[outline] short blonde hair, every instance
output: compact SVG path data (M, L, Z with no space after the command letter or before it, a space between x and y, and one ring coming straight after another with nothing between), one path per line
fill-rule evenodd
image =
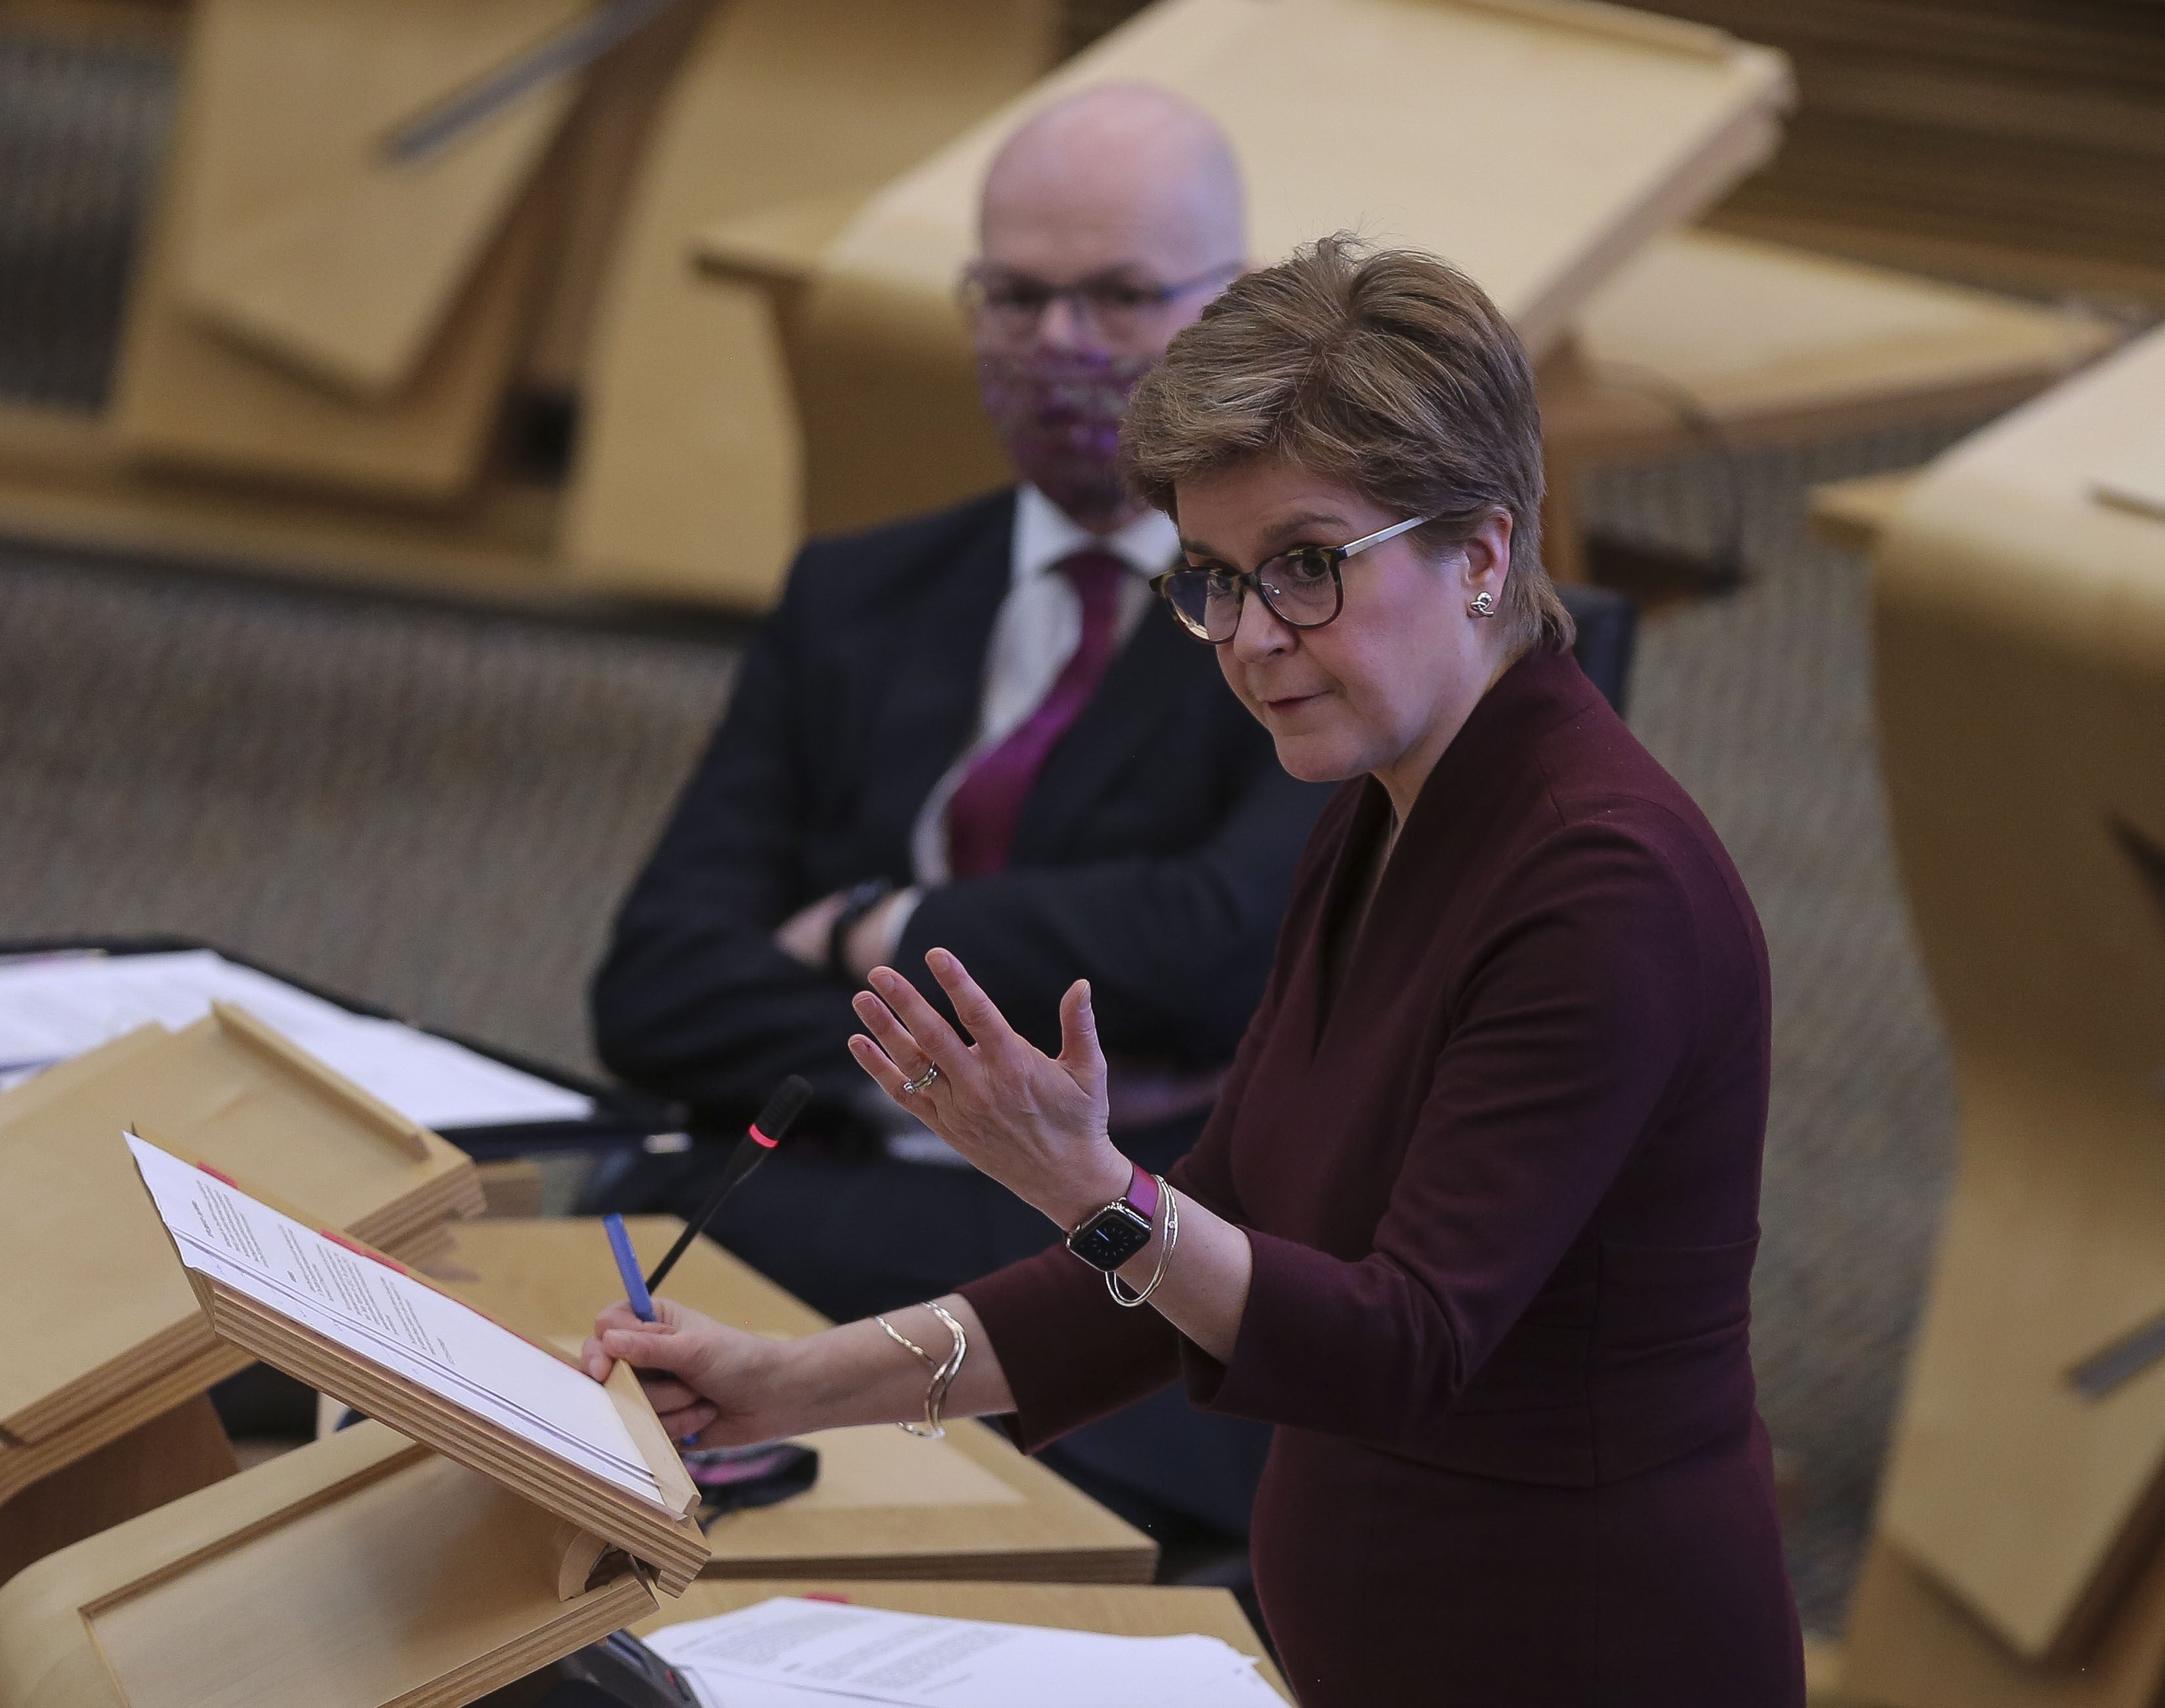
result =
M1464 541L1498 509L1512 519L1509 561L1499 610L1507 645L1514 654L1542 641L1567 646L1575 630L1542 566L1540 546L1544 466L1539 409L1530 362L1514 329L1472 279L1438 258L1411 250L1375 250L1343 232L1234 282L1172 345L1133 396L1123 430L1123 464L1129 481L1150 503L1172 514L1177 485L1209 478L1258 456L1278 456L1390 511L1435 519L1413 536L1439 556Z

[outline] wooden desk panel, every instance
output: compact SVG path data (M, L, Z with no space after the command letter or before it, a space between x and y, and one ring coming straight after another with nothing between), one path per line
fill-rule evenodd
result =
M877 1579L1009 1578L1045 1581L1145 1583L1155 1565L1155 1544L978 1422L961 1421L941 1442L920 1441L888 1426L827 1431L807 1439L822 1452L821 1479L812 1491L777 1505L728 1516L711 1528L709 1577L845 1574ZM623 1294L600 1223L597 1220L477 1221L459 1229L456 1250L437 1278L448 1289L529 1335L570 1344L583 1338L598 1313ZM791 1337L828 1326L825 1319L708 1241L698 1241L672 1273L665 1294L710 1315L763 1334ZM634 1218L626 1222L641 1262L651 1268L682 1228L674 1217Z

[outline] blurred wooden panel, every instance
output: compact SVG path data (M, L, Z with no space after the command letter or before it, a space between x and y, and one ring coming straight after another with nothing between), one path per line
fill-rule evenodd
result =
M2165 1021L2165 894L2144 849L2165 847L2165 521L2098 501L2098 471L2156 429L2165 386L2165 334L2152 334L1974 436L1927 469L1891 515L1875 552L1874 618L1881 743L1893 825L1923 957L1946 1025L1961 1108L1961 1159L1881 1496L1880 1532L2025 1658L2061 1665L2081 1660L2155 1551L2165 1506L2165 1363L2093 1398L2069 1380L2072 1368L2165 1310L2165 1119L2158 1081Z
M131 297L108 419L119 444L140 459L229 475L313 486L393 499L442 501L467 488L482 467L506 376L519 345L549 221L545 194L525 192L450 308L411 384L392 401L361 404L252 354L197 321L180 293L181 268L198 235L249 201L253 186L279 189L271 166L287 140L268 120L253 147L231 135L261 84L290 82L334 103L341 67L311 62L283 68L252 59L250 27L261 12L315 18L318 7L292 8L277 0L198 0L161 198ZM273 109L298 126L297 108L281 100ZM371 10L368 0L346 0L343 10Z
M807 520L815 531L863 525L951 501L1009 477L977 407L974 365L951 293L974 248L978 192L990 159L1025 114L1090 84L1134 76L1174 88L1214 114L1230 134L1251 190L1251 255L1264 262L1341 227L1444 254L1479 280L1539 356L1555 342L1586 298L1651 236L1694 215L1774 150L1789 87L1781 58L1715 30L1573 0L1170 0L1141 14L881 192L828 250L803 308L798 389L808 445Z
M521 368L523 380L534 387L560 393L575 393L580 385L608 269L675 72L711 8L712 0L679 0L667 13L614 49L587 72L581 97L567 124L565 182L556 229L550 240L551 260Z
M0 1584L45 1555L229 1476L237 1469L234 1452L208 1395L199 1394L0 1502Z
M1653 9L1728 28L1789 52L1797 70L1800 108L1783 155L1741 189L1720 217L1737 229L2048 295L2076 289L2131 293L2161 306L2165 300L2165 28L2150 0L1649 0Z
M1691 445L1690 428L1678 419L1680 398L1736 439L1847 432L2004 407L2036 393L2115 345L2118 328L2075 307L2054 307L1775 245L1691 229L1653 239L1590 298L1574 319L1574 351L1596 397L1543 391L1544 428L1573 439L1581 456L1672 455Z
M570 78L534 90L434 154L410 163L386 161L380 144L392 126L561 28L585 9L582 0L223 0L203 9L193 50L197 67L198 215L181 235L174 286L191 314L259 354L364 402L389 399L405 389L571 108L577 83Z
M1863 1565L1852 1603L1839 1675L1837 1700L1876 1708L2156 1708L2165 1675L2165 1550L2153 1555L2125 1606L2094 1649L2079 1663L2053 1667L2020 1658L1883 1538L1875 1542Z
M713 15L671 86L604 283L582 388L583 410L564 537L570 572L589 584L761 608L772 596L801 531L801 460L795 399L771 296L756 286L704 282L694 271L693 240L704 228L766 206L872 190L1027 84L1049 64L1056 29L1048 0L731 0Z

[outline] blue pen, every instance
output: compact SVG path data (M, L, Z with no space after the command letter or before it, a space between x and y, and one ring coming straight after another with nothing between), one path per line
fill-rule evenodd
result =
M620 1214L611 1214L603 1218L604 1227L632 1309L642 1321L652 1322L657 1320L650 1294Z

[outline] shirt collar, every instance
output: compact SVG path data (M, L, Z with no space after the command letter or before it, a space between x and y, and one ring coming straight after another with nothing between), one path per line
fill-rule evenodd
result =
M1022 483L1018 489L1012 559L1013 580L1017 584L1046 572L1061 560L1078 551L1092 549L1111 551L1140 576L1151 577L1171 567L1180 554L1178 527L1166 514L1152 509L1108 536L1096 535L1079 525L1033 484Z

